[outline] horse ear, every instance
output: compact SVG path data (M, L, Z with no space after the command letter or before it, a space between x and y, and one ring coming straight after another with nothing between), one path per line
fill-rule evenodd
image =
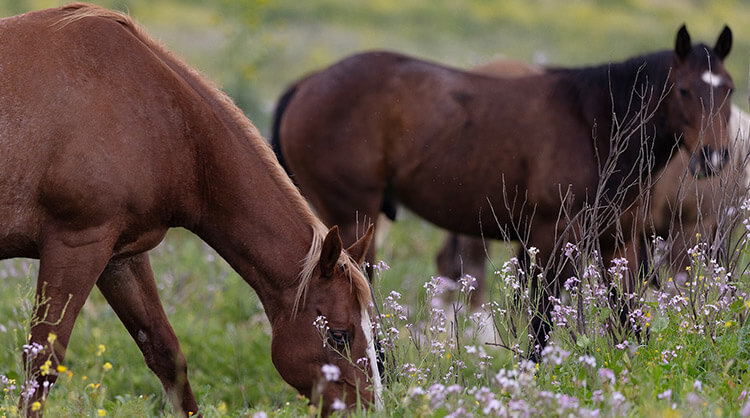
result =
M717 57L723 61L730 52L732 47L733 37L731 29L725 25L714 47L714 51Z
M690 51L692 47L690 36L686 28L686 24L683 24L678 31L675 44L675 52L679 58L683 59L687 56Z
M324 277L331 277L337 265L343 246L340 236L338 227L336 225L330 229L325 238L322 245L321 250L319 265L321 273Z
M374 225L370 224L365 234L358 241L353 244L347 249L347 253L353 258L358 265L362 264L365 258L365 256L373 238L374 234Z

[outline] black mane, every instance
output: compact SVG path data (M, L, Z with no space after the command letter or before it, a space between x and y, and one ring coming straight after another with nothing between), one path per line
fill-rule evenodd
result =
M653 112L653 116L642 128L646 128L629 137L626 149L617 160L617 171L609 181L611 186L628 184L640 175L642 179L665 165L680 137L680 133L670 131L667 124L668 102L659 100L673 87L668 78L676 61L674 50L664 50L631 58L624 61L579 68L550 68L549 72L559 77L555 94L580 112L581 118L592 125L592 130L602 163L609 156L611 143L617 134L622 135L614 124L613 115L619 125L634 129L643 117ZM690 56L688 65L720 65L710 48L703 44L696 44ZM628 174L633 166L641 163L641 143L640 132L646 132L647 144L654 156L651 169Z

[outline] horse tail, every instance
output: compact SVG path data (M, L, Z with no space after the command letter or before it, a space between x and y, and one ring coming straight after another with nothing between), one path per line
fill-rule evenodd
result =
M279 99L276 106L272 125L271 142L271 146L274 153L275 153L279 163L290 177L293 177L286 162L281 149L280 126L283 114L298 88L298 84L294 84L285 91Z

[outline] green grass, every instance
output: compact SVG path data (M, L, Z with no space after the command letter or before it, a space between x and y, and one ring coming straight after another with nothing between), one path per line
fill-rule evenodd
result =
M691 416L738 416L747 403L743 391L750 387L750 324L744 321L748 314L747 278L742 276L732 303L706 320L701 314L694 320L685 306L679 312L665 302L649 301L645 307L650 313L650 340L619 350L611 339L592 332L574 344L567 328L557 327L552 335L559 351L570 353L560 364L546 363L519 373L517 360L510 351L481 343L474 338L468 316L459 314L459 323L448 323L444 331L428 329L436 317L424 285L434 273L433 258L442 233L410 214L395 223L378 256L392 267L381 272L375 286L385 326L400 330L391 354L396 366L391 372L391 384L385 392L387 412L366 414L374 416L442 416L461 407L480 415L489 402L477 392L485 386L506 409L523 401L526 406L551 415L580 414L597 409L606 415L659 416L675 413ZM163 302L189 362L191 382L205 416L247 416L261 410L276 416L296 416L308 413L308 406L280 378L270 362L268 325L256 296L246 284L194 236L180 229L170 232L165 243L152 252L152 259ZM45 409L50 416L96 416L101 408L109 416L148 416L171 415L157 378L147 369L137 348L102 297L94 290L77 323L63 371ZM28 275L18 261L4 263L0 307L0 373L22 383L21 359L34 274L33 267ZM504 286L500 275L493 274L498 303L508 308L510 290ZM0 415L13 416L15 398L0 397ZM602 306L593 304L587 314L590 321L602 317ZM561 396L577 399L578 406L560 410ZM407 320L399 320L393 307L399 305L408 311ZM596 366L587 366L578 359L582 356L592 356ZM612 404L618 393L624 397L627 407ZM601 369L612 370L614 381L600 375ZM387 298L395 290L402 294L394 303ZM492 359L481 359L476 350L483 350ZM717 305L722 299L716 293L709 302ZM502 387L498 375L509 376ZM696 324L705 327L702 335L696 331ZM112 363L112 370L103 370L106 362ZM494 260L500 268L505 256ZM525 348L521 331L517 341ZM446 388L458 384L455 394ZM443 345L435 350L434 341ZM419 344L409 338L410 331Z

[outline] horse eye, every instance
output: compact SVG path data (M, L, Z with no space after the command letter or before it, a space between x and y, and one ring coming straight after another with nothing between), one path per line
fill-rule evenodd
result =
M343 330L329 330L328 335L330 342L338 348L343 348L348 345L350 340L348 331Z
M684 88L680 88L679 91L680 95L684 98L687 98L691 96L691 94L690 90Z

